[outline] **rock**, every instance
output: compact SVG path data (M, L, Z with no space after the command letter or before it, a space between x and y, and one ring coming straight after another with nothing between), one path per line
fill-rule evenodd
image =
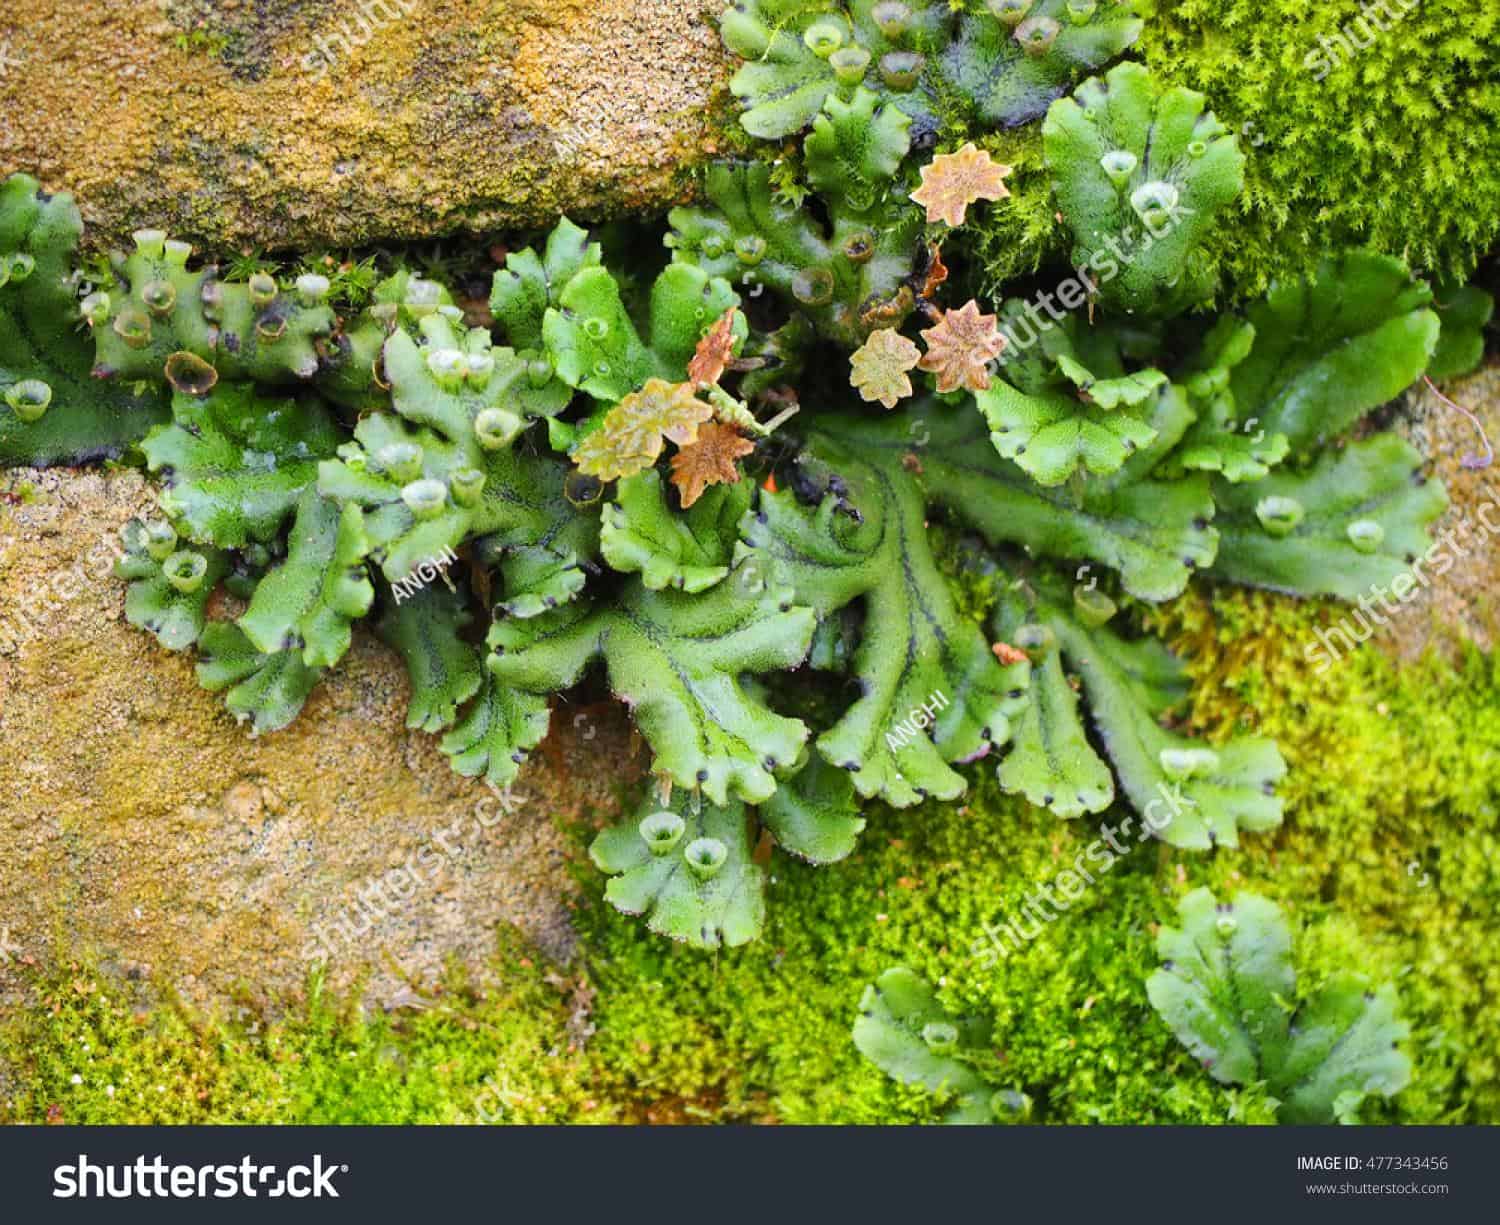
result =
M1444 402L1427 386L1420 384L1407 397L1393 424L1431 461L1430 470L1446 487L1450 507L1429 531L1435 541L1447 537L1455 564L1412 599L1395 618L1385 645L1403 660L1413 660L1430 646L1449 650L1458 639L1468 639L1487 652L1493 647L1497 629L1493 594L1500 589L1500 455L1483 466L1465 466L1464 457L1482 458L1500 438L1500 363L1493 362L1471 375L1442 384L1443 396L1473 414L1478 424Z
M168 0L166 4L100 5L94 0L8 0L0 27L0 177L15 169L34 173L52 190L73 190L97 239L119 243L134 228L153 225L221 252L233 247L339 247L549 222L563 211L586 218L663 207L685 195L688 169L711 149L709 112L729 72L712 17L717 7L661 0L300 0L229 6L202 0Z
M628 725L593 713L564 720L505 799L453 774L434 737L404 729L407 683L398 658L361 631L350 654L323 682L296 723L282 732L255 740L195 681L189 658L168 653L123 620L123 585L108 573L120 526L151 504L151 487L135 472L54 471L5 473L4 488L21 491L22 504L0 504L0 945L0 1004L6 1003L10 958L88 959L171 983L187 998L212 1003L243 983L273 995L302 986L312 956L324 957L331 985L346 989L368 975L368 993L377 1003L400 1000L405 980L432 981L450 956L481 969L499 924L513 924L545 952L562 959L570 953L571 847L556 822L615 813L615 789L632 771ZM362 893L380 914L359 907Z

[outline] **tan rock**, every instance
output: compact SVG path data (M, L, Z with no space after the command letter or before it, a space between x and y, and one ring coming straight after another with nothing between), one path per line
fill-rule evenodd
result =
M97 237L118 242L134 228L154 225L217 250L253 244L274 247L339 246L547 222L563 211L587 218L666 205L685 194L688 167L709 151L708 113L729 71L712 17L719 6L672 0L295 0L286 3L226 6L195 0L103 5L96 0L8 0L0 12L0 176L16 169L36 174L50 190L73 190Z
M1483 466L1464 464L1465 456L1480 461L1500 439L1500 363L1492 363L1472 375L1442 384L1442 396L1472 414L1479 425L1420 383L1409 395L1394 424L1420 452L1431 457L1431 473L1443 482L1449 497L1449 509L1429 531L1435 540L1448 537L1455 565L1412 598L1382 642L1402 659L1413 659L1430 646L1449 650L1456 641L1466 638L1485 650L1492 649L1497 631L1495 593L1500 590L1500 454Z
M0 1004L6 1003L10 959L89 957L173 984L189 999L213 1002L239 983L274 992L302 985L311 955L323 955L331 984L346 988L366 974L377 1002L402 998L402 979L432 980L450 956L479 968L493 948L496 925L513 924L555 957L571 949L569 854L558 823L616 811L615 788L630 778L628 727L597 712L554 720L559 729L505 799L453 774L432 737L403 728L408 685L399 660L377 640L360 632L347 659L325 679L296 723L281 733L253 739L194 678L189 658L170 654L123 620L123 585L108 573L120 526L151 502L150 487L138 474L58 471L5 473L3 488L24 490L22 504L0 504L0 944ZM355 909L362 892L381 914Z

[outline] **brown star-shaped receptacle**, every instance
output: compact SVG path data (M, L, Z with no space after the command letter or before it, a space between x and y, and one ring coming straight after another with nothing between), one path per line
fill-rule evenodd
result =
M948 279L948 270L941 257L941 250L939 244L930 244L927 249L925 268L922 271L922 285L917 295L920 299L931 300L938 289Z
M734 427L716 421L699 427L694 442L681 448L671 461L672 481L679 491L683 508L690 508L711 484L737 483L742 477L735 461L754 451L754 444L740 435Z
M996 315L982 315L972 299L957 309L946 312L934 327L920 332L928 347L918 364L920 369L937 374L937 391L948 392L962 387L972 391L984 390L990 386L989 362L996 358L1005 346L1005 337L999 333Z
M1011 166L995 163L988 153L980 150L970 141L955 153L938 155L921 170L922 184L910 197L925 208L928 223L942 221L955 228L964 224L967 206L981 199L994 201L1010 196L1003 180L1011 173Z

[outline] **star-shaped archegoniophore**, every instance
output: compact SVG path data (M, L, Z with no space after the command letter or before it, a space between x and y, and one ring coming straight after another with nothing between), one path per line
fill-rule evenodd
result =
M709 485L737 483L742 477L735 461L754 452L754 444L742 436L733 426L711 421L700 427L695 441L681 449L671 460L672 482L680 491L682 507L689 508L698 500Z
M926 220L930 223L941 221L955 228L964 224L967 207L981 199L995 201L1010 196L1003 180L1011 173L1011 166L995 163L988 152L980 150L970 141L955 153L938 155L921 170L922 185L911 193L911 199L926 208Z
M649 379L641 390L624 397L605 417L600 426L580 442L572 455L580 471L604 480L618 479L648 469L660 455L666 438L684 447L696 439L699 426L713 416L713 406L697 398L690 384L673 384L661 379Z
M946 312L934 327L923 330L921 334L929 347L918 363L919 368L937 374L937 391L948 392L962 387L972 391L986 390L990 384L988 363L999 355L1006 342L998 329L996 316L981 314L976 302L972 300L957 309Z
M737 307L730 307L699 341L694 354L687 367L688 382L696 388L717 385L729 363L737 340L733 330Z
M913 389L908 372L917 366L921 354L916 344L893 328L885 328L873 332L863 345L850 356L850 383L866 401L878 401L888 409L894 408L899 400L912 395Z

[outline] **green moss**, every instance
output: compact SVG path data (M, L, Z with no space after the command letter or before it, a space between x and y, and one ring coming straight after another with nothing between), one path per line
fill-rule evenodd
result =
M936 1119L942 1104L889 1081L859 1058L848 1037L860 988L892 963L905 962L944 988L953 1001L997 1008L1000 1075L1038 1099L1038 1117L1054 1121L1194 1121L1224 1117L1228 1100L1205 1077L1163 1075L1184 1062L1169 1031L1142 1026L1146 1006L1139 967L1150 959L1150 921L1162 910L1155 848L1139 850L1052 934L1015 961L981 972L971 949L983 926L1084 845L1071 831L1044 813L999 795L992 781L985 781L966 807L942 815L934 808L875 815L860 853L813 880L811 870L777 861L769 930L760 945L713 965L666 952L615 920L601 921L593 939L609 953L600 966L600 1032L591 1054L614 1071L638 1074L631 1091L690 1093L701 1089L702 1048L687 1043L683 1067L672 1066L678 1043L658 1045L648 1066L628 1059L631 1038L652 1026L660 1000L673 1000L679 1026L705 1025L713 1042L710 1066L731 1077L723 1091L732 1103L766 1092L773 1116L783 1121L871 1123Z
M977 210L972 221L954 234L947 259L960 254L972 270L968 287L983 298L996 300L1016 292L1015 279L1033 274L1045 263L1065 260L1068 246L1066 230L1058 220L1051 188L1052 179L1043 154L1039 123L1004 132L980 135L976 141L998 162L1013 167L1006 184L1012 195L987 210ZM939 151L953 151L946 145Z
M1463 278L1500 235L1500 178L1480 172L1500 156L1500 11L1463 0L1427 0L1380 33L1367 48L1348 55L1335 38L1362 13L1359 0L1137 0L1146 25L1130 57L1143 59L1159 80L1199 90L1247 154L1246 185L1235 214L1219 226L1207 249L1222 262L1234 299L1257 297L1274 278L1305 276L1328 251L1363 245L1402 257L1423 272ZM964 235L984 269L982 288L988 293L1048 260L1066 260L1063 228L1053 222L1038 125L1029 125L988 141L998 159L1016 165L1012 199L983 218ZM1324 46L1337 50L1337 65Z
M210 32L198 27L189 31L177 34L173 41L178 50L191 54L201 54L210 58L218 58L230 44L229 36Z
M1225 227L1216 239L1240 296L1257 294L1273 276L1305 273L1326 251L1359 244L1402 255L1415 265L1438 274L1466 275L1500 232L1500 179L1475 171L1493 164L1500 153L1500 10L1465 0L1426 0L1395 22L1377 12L1387 29L1351 56L1334 38L1362 14L1356 0L1162 0L1147 17L1138 52L1161 78L1203 91L1231 131L1241 132L1248 159L1242 221ZM1357 40L1366 42L1364 23L1353 26ZM1337 52L1336 66L1325 45Z
M329 1124L608 1121L617 1111L591 1097L569 1020L577 1001L543 973L508 940L494 964L499 985L480 987L456 975L408 1011L371 1013L326 994L317 982L278 1019L266 1020L259 1005L240 1007L224 1018L203 1017L180 1005L146 1010L132 1005L127 987L79 964L56 976L28 975L35 1002L0 1031L0 1067L10 1067L11 1091L0 1096L0 1122L61 1122L73 1124L228 1123Z
M1494 918L1500 898L1500 839L1496 816L1500 803L1500 663L1468 646L1452 665L1431 652L1413 665L1398 665L1379 651L1365 647L1319 676L1303 652L1332 610L1240 591L1180 601L1162 613L1163 628L1190 641L1198 696L1193 722L1207 732L1245 724L1277 738L1288 758L1288 819L1275 839L1245 847L1238 866L1252 886L1262 881L1303 920L1326 915L1315 946L1323 966L1354 965L1396 981L1413 1028L1414 1081L1396 1101L1394 1117L1406 1121L1494 1121L1500 1114L1500 1019L1486 1003L1500 990L1500 963L1494 947ZM1261 626L1254 635L1236 627Z
M241 80L260 81L275 69L276 42L311 19L314 23L330 11L349 20L351 28L358 29L359 10L350 18L324 0L261 0L257 4L225 7L212 0L166 0L166 16L176 31L172 37L173 46L187 54L217 60Z

